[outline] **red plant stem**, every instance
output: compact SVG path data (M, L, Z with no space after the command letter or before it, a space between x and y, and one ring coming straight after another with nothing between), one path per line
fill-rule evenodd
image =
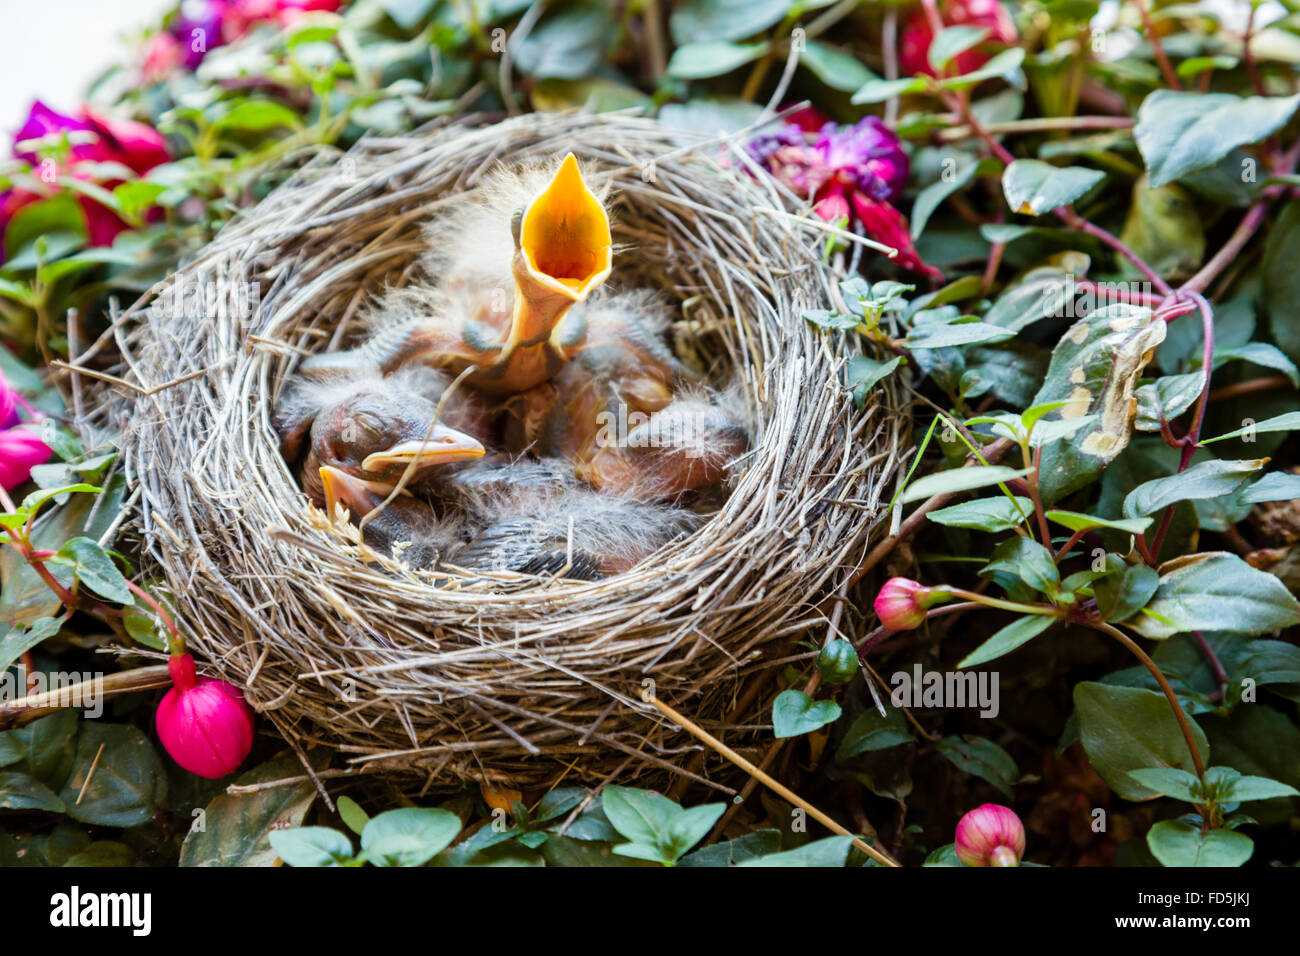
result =
M1211 391L1209 398L1211 402L1252 394L1280 389L1294 388L1290 379L1283 375L1277 375L1249 380L1220 387Z
M1027 483L1032 503L1033 503L1043 546L1051 550L1051 536L1044 509L1039 488L1039 477L1042 453L1042 444L1034 448L1032 464L1033 470L1032 480Z
M1216 653L1200 631L1192 632L1197 643L1210 666L1213 674L1220 685L1221 692L1228 682L1228 675Z
M164 623L168 630L171 639L169 643L169 653L174 656L185 653L185 643L170 615L157 600L131 581L126 580L127 587L138 597L145 602Z
M1253 2L1250 7L1243 35L1243 58L1249 79L1256 94L1262 96L1266 94L1259 75L1256 62L1250 47L1253 36L1254 23L1257 7Z
M1205 767L1193 737L1188 719L1174 691L1159 668L1140 646L1127 635L1115 627L1105 622L1096 621L1090 624L1094 628L1110 635L1121 643L1143 663L1161 688L1170 704L1190 753L1198 778L1204 779Z
M1174 90L1181 91L1182 87L1175 71L1159 39L1145 3L1141 0L1134 0L1134 4L1138 10L1154 54L1167 84Z
M1085 280L1075 282L1074 286L1076 290L1086 294L1090 293L1098 298L1108 298L1116 301L1155 308L1161 305L1165 300L1164 296L1140 292L1132 292Z
M1055 560L1058 564L1069 552L1086 534L1088 529L1083 529L1077 531L1067 540L1056 554Z

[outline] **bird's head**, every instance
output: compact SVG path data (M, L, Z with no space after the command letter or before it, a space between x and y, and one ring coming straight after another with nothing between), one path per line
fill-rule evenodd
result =
M433 467L481 458L486 450L475 437L436 421L437 405L423 396L401 392L364 391L343 400L321 413L313 426L313 442L317 459L323 464L337 467L367 481L395 485L412 464L417 476Z

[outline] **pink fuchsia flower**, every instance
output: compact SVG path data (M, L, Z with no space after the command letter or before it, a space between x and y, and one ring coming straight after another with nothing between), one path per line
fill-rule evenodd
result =
M941 588L926 587L913 580L901 577L894 577L885 582L874 601L873 607L882 625L892 631L898 631L914 629L924 622L928 609L949 599L947 591Z
M185 770L210 779L223 777L237 769L251 751L254 734L254 714L239 689L223 681L197 677L194 658L187 652L169 658L168 667L174 684L161 701L156 712L156 726L161 743L172 758Z
M870 116L853 125L824 124L816 134L808 134L800 123L785 122L760 134L747 146L751 155L792 191L813 201L816 214L827 222L846 221L860 233L899 250L896 261L906 268L940 278L940 273L922 261L913 244L903 216L892 204L901 194L908 178L909 160L899 139L878 117Z
M28 481L33 466L45 463L52 456L52 451L30 428L15 426L0 432L0 485L8 491L12 490Z
M63 173L89 181L111 190L122 180L94 180L95 171L81 165L95 163L117 163L140 175L171 159L164 137L151 127L134 121L111 118L84 107L78 117L62 114L36 100L15 137L13 153L16 158L41 167L40 177L49 181L52 191L60 188L52 180ZM113 212L87 196L78 194L76 198L83 211L90 244L96 246L111 245L115 236L130 227ZM10 220L21 208L42 198L39 194L18 187L0 195L0 241ZM49 169L55 176L46 176L47 164L53 164ZM3 248L0 244L0 262L3 258Z
M985 50L986 44L1013 45L1019 38L1014 22L1000 0L947 0L940 4L940 13L944 26L967 25L989 29L990 33L984 42L957 55L948 68L958 74L970 73L987 63L991 56ZM905 73L935 75L928 61L929 48L934 37L929 18L923 8L915 12L904 27L900 42L900 66Z
M20 406L25 404L18 392L9 385L2 372L0 372L0 430L7 430L20 421L18 411Z
M188 47L184 46L171 32L157 32L152 35L145 44L142 53L141 76L146 83L157 83L163 81L185 63L188 55Z
M954 851L963 864L970 867L1013 867L1018 865L1025 848L1026 835L1022 822L1013 810L1004 806L987 803L965 814L957 824Z

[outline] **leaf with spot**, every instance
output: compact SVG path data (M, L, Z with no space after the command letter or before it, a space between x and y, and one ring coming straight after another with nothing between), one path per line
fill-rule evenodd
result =
M1041 160L1020 159L1007 166L1002 176L1003 192L1009 207L1016 213L1038 216L1075 202L1104 180L1105 173L1081 167L1059 167Z
M1047 504L1090 483L1129 445L1136 413L1136 392L1140 377L1166 334L1166 322L1152 319L1151 309L1118 303L1101 309L1071 326L1053 349L1047 376L1032 403L1036 405L1068 399L1068 403L1048 416L1048 420L1065 421L1090 415L1096 416L1092 423L1068 436L1055 438L1043 445L1039 491Z

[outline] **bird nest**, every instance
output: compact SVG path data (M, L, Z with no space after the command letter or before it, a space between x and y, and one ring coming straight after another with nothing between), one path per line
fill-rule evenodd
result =
M125 531L136 539L143 571L166 597L204 671L243 687L251 704L299 749L320 742L337 750L336 772L415 772L436 789L476 781L523 787L570 779L664 780L669 770L728 790L695 740L643 700L646 689L743 753L761 744L772 675L812 653L805 645L843 634L853 614L844 595L871 531L884 514L907 424L883 390L859 412L844 385L844 366L860 345L810 326L800 313L836 304L838 272L824 260L825 227L801 214L801 205L729 140L707 140L638 116L533 115L492 123L474 119L438 124L404 137L365 138L345 156L317 156L114 322L120 382L98 388L82 422L86 431L116 431L132 495ZM275 403L302 356L354 343L366 305L385 289L411 281L422 250L421 228L447 198L472 189L500 162L546 161L570 151L611 186L617 282L661 290L673 305L672 345L683 361L716 383L741 382L756 425L750 452L732 466L725 502L700 528L623 573L597 581L416 572L365 550L351 526L333 527L309 505L279 450L271 420Z

